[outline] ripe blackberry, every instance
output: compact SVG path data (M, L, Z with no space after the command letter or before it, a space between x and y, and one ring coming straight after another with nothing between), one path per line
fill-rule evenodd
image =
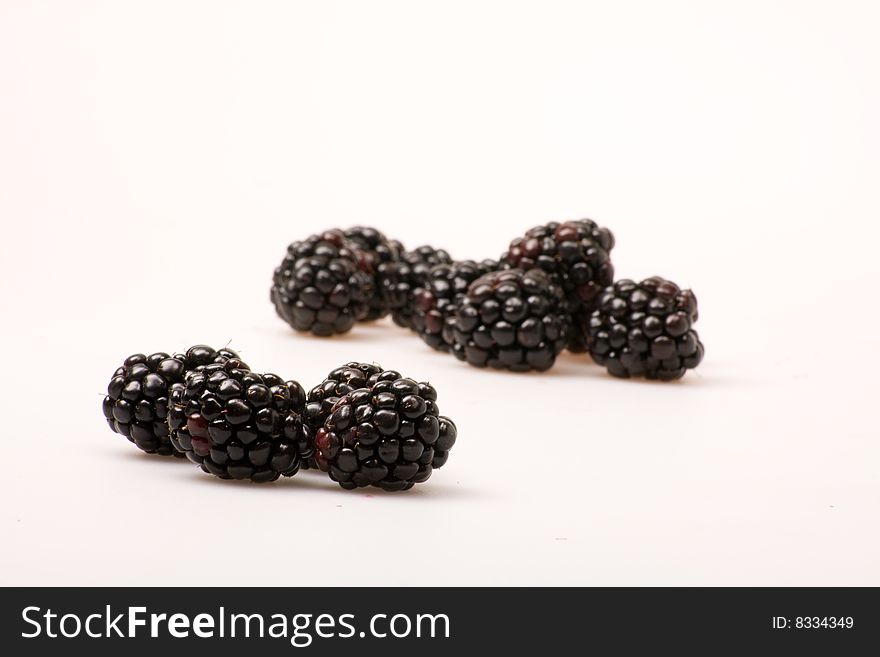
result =
M511 266L526 270L537 266L557 278L565 294L574 329L569 334L567 347L574 352L586 352L586 336L583 328L587 324L595 299L600 292L613 281L613 267L610 260L610 252L614 245L613 235L608 229L600 227L590 219L563 222L553 222L531 229L522 237L513 240L507 252L502 259Z
M399 262L380 265L379 272L379 282L391 311L393 321L400 327L414 329L413 318L415 313L414 298L415 291L424 286L431 270L434 266L449 264L453 262L448 252L425 245L402 254Z
M318 465L345 489L373 485L389 491L405 490L429 478L434 468L439 468L447 461L449 452L456 440L457 430L452 420L439 415L436 390L430 385L405 378L395 371L381 370L369 376L365 387L358 387L337 399L323 425L315 434L315 457Z
M423 285L415 291L412 324L415 330L425 343L438 351L449 352L453 338L448 330L444 336L444 326L451 321L454 316L459 300L466 294L470 284L481 276L499 269L499 262L487 259L478 263L470 260L462 261L433 267Z
M185 354L171 356L161 351L150 355L136 354L128 357L114 373L108 386L108 392L103 401L103 413L111 429L125 437L143 451L168 456L178 456L169 439L169 432L166 422L170 390L173 385L182 382L187 372L205 367L212 363L224 363L239 357L234 351L227 349L216 350L203 344L191 347Z
M562 292L553 280L539 268L530 270L508 269L487 274L474 281L458 305L457 315L450 322L453 352L456 357L478 367L486 366L514 371L547 370L553 365L557 356L565 346L569 321Z
M318 336L327 336L348 332L355 322L367 316L373 292L372 265L369 256L359 249L338 230L332 230L291 244L283 261L274 273L271 297L278 315L298 331L309 331Z
M333 406L339 398L355 390L367 387L370 377L383 372L382 368L375 364L350 362L331 371L321 383L311 389L307 394L304 415L306 422L315 430L321 427L329 416Z
M398 249L399 242L388 240L384 234L374 228L365 226L355 226L345 231L345 237L370 257L374 276L373 292L369 304L369 309L363 321L371 321L379 319L389 314L390 310L390 305L384 294L384 290L382 285L380 268L385 264L399 262L402 251Z
M588 342L591 355L598 364L605 366L610 374L619 377L643 376L649 379L672 380L682 377L686 370L697 367L703 358L704 348L692 326L698 317L697 300L691 290L682 290L674 283L659 277L652 277L637 283L627 279L616 281L598 297L596 309L591 315L588 326Z
M281 475L292 476L297 472L303 460L311 457L313 449L312 433L304 423L301 415L305 401L305 393L297 381L285 381L273 374L258 374L238 367L234 360L222 366L188 374L185 384L173 385L168 416L172 444L206 472L224 479L247 479L259 483L273 481Z
M304 421L314 434L323 424L331 412L334 405L340 397L354 390L366 387L369 377L382 371L378 365L365 363L350 362L331 371L322 382L308 391L303 416ZM303 468L318 468L314 456L301 464Z

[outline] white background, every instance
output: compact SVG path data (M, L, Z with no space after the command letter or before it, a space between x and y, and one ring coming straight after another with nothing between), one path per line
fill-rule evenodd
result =
M606 3L566 2L14 2L0 1L0 222L2 473L0 477L0 584L177 584L880 585L877 307L880 194L880 13L873 2ZM290 241L326 227L370 223L412 246L429 241L462 258L497 257L512 237L543 221L586 216L599 220L618 236L614 259L619 277L667 276L698 293L705 364L676 385L614 380L583 356L565 355L547 375L520 375L477 370L432 350L386 321L332 340L296 335L276 317L267 297L271 273ZM143 455L104 424L99 403L113 369L129 354L230 342L254 368L313 384L348 359L374 361L437 385L441 410L458 422L459 439L446 466L410 493L346 492L314 473L263 486L217 481L187 463Z

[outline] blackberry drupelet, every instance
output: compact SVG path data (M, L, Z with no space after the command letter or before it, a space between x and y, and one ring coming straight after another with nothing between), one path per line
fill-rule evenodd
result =
M237 367L236 361L229 361L223 366L189 374L185 383L173 385L168 416L172 444L206 472L224 479L248 479L257 483L270 482L281 476L295 476L303 460L311 458L313 450L312 432L305 424L301 415L305 401L305 393L297 381L285 381L273 374L259 374Z
M372 485L390 491L405 490L429 478L433 470L445 464L457 435L455 424L449 419L439 415L436 390L430 385L402 377L397 371L380 371L369 376L365 387L357 387L336 400L322 427L315 434L315 457L318 465L345 489Z
M554 281L540 269L528 270L510 269L487 274L474 281L458 305L457 315L450 323L454 356L475 366L520 371L549 369L565 346L569 322L563 293Z
M588 219L560 223L553 222L531 229L522 237L513 240L502 260L511 266L526 270L537 266L557 278L565 294L573 328L569 333L567 348L574 352L586 352L586 327L597 295L613 281L613 267L609 256L615 242L612 233Z
M414 296L417 290L424 286L433 267L452 263L452 259L446 251L425 245L403 253L399 262L380 265L379 282L391 311L393 321L400 327L413 329L414 303Z
M686 370L697 367L703 358L704 348L693 326L698 318L697 299L691 290L682 290L674 283L659 277L652 277L637 283L627 279L617 281L601 294L588 325L589 352L597 363L606 367L610 374L623 378L641 376L665 381L678 379L684 375Z
M128 357L115 372L108 386L108 394L103 401L103 412L111 429L125 437L143 451L168 456L180 456L172 446L166 421L170 390L173 385L182 382L187 372L206 367L213 363L224 363L239 357L234 351L226 349L216 350L203 344L191 347L185 354L171 356L161 351L150 355L136 354Z
M444 329L454 318L458 302L466 294L470 284L481 276L499 269L499 262L491 260L484 260L478 263L470 260L444 265L439 265L432 268L423 286L417 289L414 295L412 326L425 343L440 351L447 352L451 349L452 339L451 332Z
M274 272L271 298L280 317L298 331L308 331L318 336L328 336L348 332L357 321L367 317L373 292L373 277L370 257L345 238L341 231L333 230L291 244L281 265Z
M355 226L345 231L345 237L370 256L374 279L373 292L370 300L368 313L362 321L372 321L387 316L391 310L389 302L386 298L381 280L381 267L388 263L397 263L403 251L399 248L400 242L388 240L383 233L374 228L366 226Z

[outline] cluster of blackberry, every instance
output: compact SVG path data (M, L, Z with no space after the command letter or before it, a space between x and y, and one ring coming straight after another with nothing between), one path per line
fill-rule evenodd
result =
M612 375L674 381L701 362L704 348L692 326L698 317L695 294L657 276L636 283L627 279L615 281L610 255L615 243L612 232L589 219L542 224L513 239L499 260L454 261L445 250L424 246L411 250L373 228L357 226L347 230L331 230L291 244L281 266L275 270L271 296L279 315L295 329L323 336L347 332L359 321L376 320L390 314L395 324L413 331L431 348L452 354L471 365L515 371L548 370L564 348L575 353L587 352Z
M325 380L307 393L298 382L267 373L253 373L234 351L198 345L173 356L163 353L132 355L113 373L103 405L104 416L112 429L146 452L169 456L186 456L204 471L224 479L242 479L261 483L295 475L302 468L317 467L346 489L372 485L390 491L405 490L428 479L434 469L444 465L458 434L454 422L439 414L435 387L373 364L350 362L330 372Z

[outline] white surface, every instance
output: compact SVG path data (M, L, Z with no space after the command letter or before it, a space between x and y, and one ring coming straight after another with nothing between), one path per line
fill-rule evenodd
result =
M3 438L0 519L0 584L640 584L880 585L876 335L880 78L877 5L869 2L679 3L6 2L0 3L0 260ZM295 335L276 317L267 297L270 274L289 241L325 227L369 222L412 245L430 241L462 257L498 256L511 238L543 220L591 216L612 228L619 242L613 257L621 278L661 274L697 291L707 358L699 370L673 385L615 381L584 357L566 356L545 376L473 370L385 322L330 341ZM268 486L220 482L183 463L144 456L105 427L100 397L116 364L132 351L179 350L199 341L219 346L230 340L252 366L313 384L338 363L368 359L434 383L461 433L447 466L411 493L347 492L311 473Z

